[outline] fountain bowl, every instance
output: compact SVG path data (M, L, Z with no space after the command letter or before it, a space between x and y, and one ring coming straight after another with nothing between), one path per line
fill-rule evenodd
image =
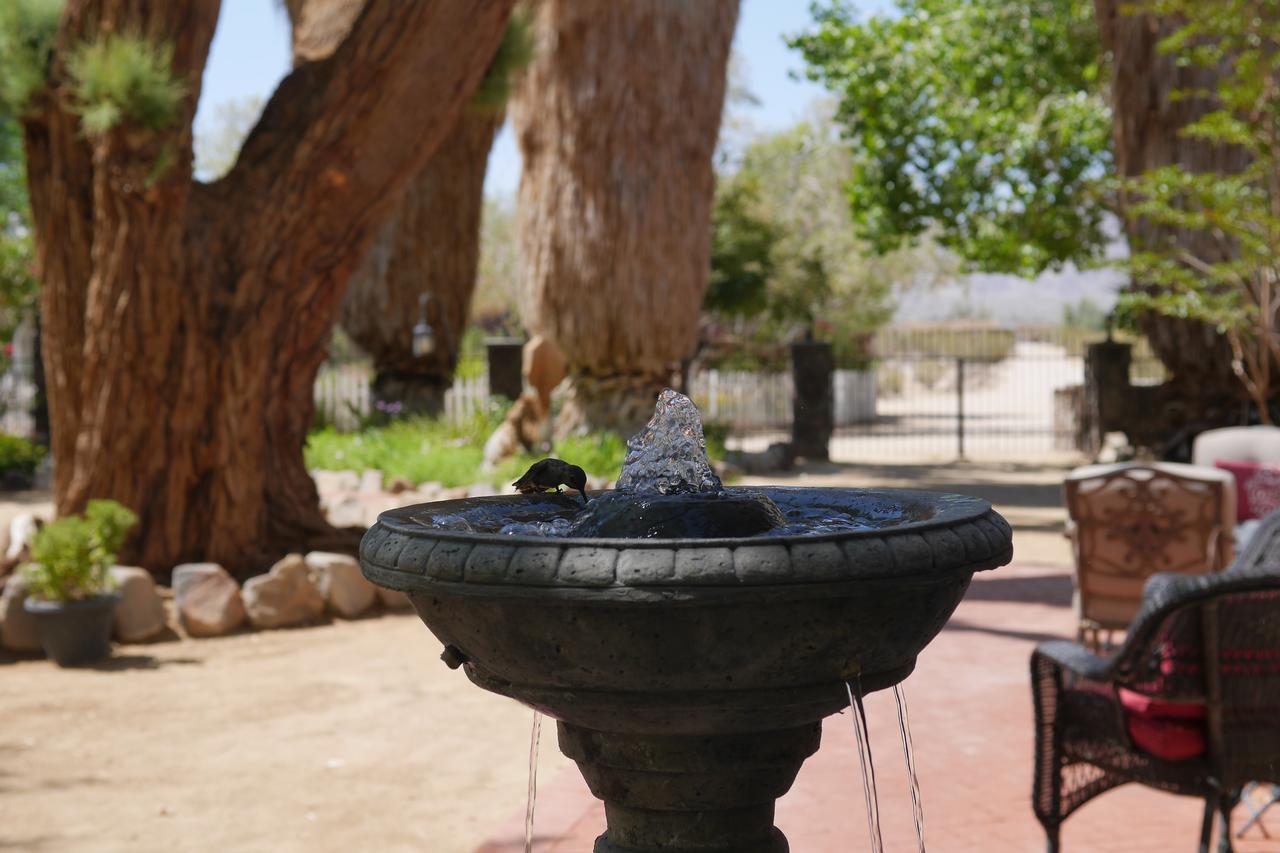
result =
M821 719L848 707L847 681L865 694L897 684L912 672L918 654L937 635L962 598L974 573L1007 564L1012 556L1010 525L981 498L906 490L767 488L758 489L784 509L832 506L867 522L860 527L809 534L687 539L552 538L434 528L422 521L465 513L522 519L575 511L581 504L567 496L507 496L425 504L386 511L361 542L361 565L368 580L407 593L420 617L445 647L444 659L486 690L517 699L557 720L561 750L577 762L594 794L605 800L609 830L597 840L596 851L786 851L786 841L772 823L774 799L788 789L805 758L818 748Z

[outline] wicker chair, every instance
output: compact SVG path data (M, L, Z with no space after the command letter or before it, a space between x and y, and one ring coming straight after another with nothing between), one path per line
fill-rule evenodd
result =
M1126 463L1113 465L1093 465L1075 469L1064 481L1064 497L1068 514L1067 536L1071 541L1076 564L1075 603L1078 621L1077 639L1097 651L1104 647L1101 636L1122 629L1129 624L1141 606L1143 583L1156 572L1198 574L1223 570L1231 563L1236 494L1232 475L1216 468L1164 463Z
M1228 571L1198 576L1159 574L1148 581L1140 611L1115 655L1104 659L1069 641L1043 642L1032 655L1031 668L1036 727L1036 749L1033 810L1047 832L1049 853L1059 850L1061 824L1081 805L1114 787L1133 781L1172 793L1203 798L1206 804L1200 850L1208 852L1215 808L1222 813L1219 852L1231 851L1229 816L1247 782L1280 782L1280 728L1275 719L1280 703L1280 512L1268 516L1238 561Z

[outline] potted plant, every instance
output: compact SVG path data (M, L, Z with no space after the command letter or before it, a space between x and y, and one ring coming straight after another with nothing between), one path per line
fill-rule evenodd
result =
M137 522L137 515L118 503L108 500L89 501L83 516L66 516L45 526L35 536L31 548L32 562L23 566L21 571L30 591L23 607L36 616L41 643L47 655L62 667L100 660L109 654L114 607L119 597L113 590L109 570L126 535Z

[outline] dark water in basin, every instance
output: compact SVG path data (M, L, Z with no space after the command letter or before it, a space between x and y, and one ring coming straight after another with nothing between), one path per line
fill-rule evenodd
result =
M775 537L881 529L932 518L938 512L935 503L866 491L837 489L768 487L727 487L722 493L728 515L739 514L740 506L733 501L763 498L777 508L778 525L758 532L736 533L721 527L684 532L684 538L702 538L741 535ZM630 534L608 531L599 534L588 509L597 502L628 501L641 506L652 499L613 491L594 494L586 511L575 495L514 495L510 498L447 502L434 512L423 512L413 516L416 522L439 529L492 534L557 537L682 538L663 531ZM709 501L708 495L666 496L665 501L696 503Z

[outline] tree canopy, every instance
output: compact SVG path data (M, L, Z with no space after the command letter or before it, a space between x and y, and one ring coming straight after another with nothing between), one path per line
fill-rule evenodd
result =
M1031 276L1069 261L1082 265L1098 260L1105 245L1102 185L1110 165L1110 120L1103 96L1099 41L1089 0L897 0L898 14L874 16L860 22L843 0L814 3L815 28L788 41L805 59L808 77L825 85L838 99L836 119L856 154L853 173L846 186L857 235L881 254L930 234L973 269Z

